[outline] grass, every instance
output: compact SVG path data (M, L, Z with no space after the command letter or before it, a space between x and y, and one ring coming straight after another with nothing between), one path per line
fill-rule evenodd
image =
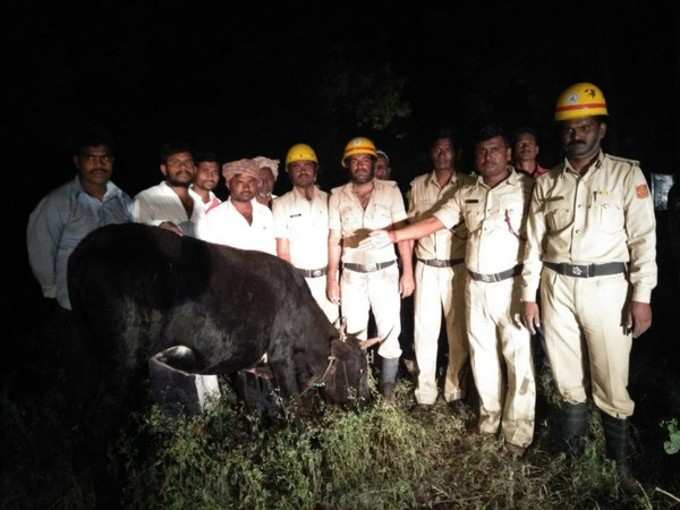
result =
M522 460L507 456L498 438L466 434L471 416L461 417L441 402L425 410L412 410L412 384L405 379L398 384L396 404L386 406L378 396L366 406L347 409L325 407L320 401L315 412L300 413L290 407L275 421L242 409L227 386L223 388L227 397L203 416L170 418L157 409L134 415L114 448L127 473L124 495L126 507L144 509L221 509L225 508L276 509L536 508L677 508L678 485L656 488L653 482L640 487L639 495L627 496L618 489L613 465L602 458L603 442L599 420L592 420L590 438L584 457L574 462L556 449L547 416L538 421L535 443ZM91 508L93 499L89 485L74 478L69 466L69 433L59 421L57 410L64 405L57 394L48 392L38 400L18 406L7 399L2 403L5 436L2 487L2 508Z

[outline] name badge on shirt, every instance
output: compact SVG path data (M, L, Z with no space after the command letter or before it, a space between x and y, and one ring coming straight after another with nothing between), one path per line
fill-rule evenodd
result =
M563 200L565 198L562 196L554 196L552 197L548 197L544 200L547 202L550 202L559 200Z
M289 217L291 218L303 216L302 215L301 213L296 213L298 214L291 214Z
M466 198L465 203L479 203L479 199L467 199Z

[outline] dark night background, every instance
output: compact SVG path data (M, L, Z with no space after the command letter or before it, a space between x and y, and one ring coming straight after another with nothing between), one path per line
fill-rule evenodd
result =
M10 279L18 284L6 286L3 308L8 315L24 315L39 299L39 287L30 274L25 251L25 228L30 212L45 193L74 176L70 149L79 132L93 123L109 127L119 144L113 181L131 195L160 181L158 147L169 139L185 138L200 148L215 150L224 161L260 155L282 158L291 144L304 141L316 148L321 160L321 184L325 190L346 180L339 161L345 142L359 134L372 137L393 158L393 175L404 188L412 177L428 170L427 151L432 131L445 122L458 128L464 142L475 126L487 120L499 120L510 128L530 123L542 132L542 165L552 165L560 159L552 119L555 100L562 90L576 81L590 81L603 88L612 118L605 148L616 155L640 160L644 172L673 173L680 169L678 114L680 53L679 10L675 2L581 2L548 3L538 8L490 2L450 2L447 7L396 7L396 3L326 4L319 2L273 7L255 3L220 3L218 8L202 8L199 2L89 2L86 7L11 1L4 24L7 60L3 63L8 104L1 135L5 141L5 185L13 190L4 200L9 231ZM678 368L678 334L669 330L677 313L677 273L664 252L665 215L659 213L661 286L655 293L655 326L637 345L653 374L663 365ZM359 124L368 98L382 98L397 89L399 102L410 106L410 113L379 130ZM275 189L280 194L290 187L283 171ZM655 418L670 410L668 402L662 401ZM644 388L634 395L640 406L645 406ZM680 415L680 403L674 403L675 415Z

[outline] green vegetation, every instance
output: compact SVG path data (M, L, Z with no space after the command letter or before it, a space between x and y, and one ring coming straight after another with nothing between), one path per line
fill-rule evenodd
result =
M574 462L556 449L545 418L538 424L535 444L521 460L509 457L496 437L467 434L470 417L457 415L444 402L427 409L412 409L412 383L403 380L399 385L396 405L387 406L377 397L371 404L351 409L330 408L317 401L314 412L289 409L282 418L273 421L242 409L225 386L226 398L203 416L172 418L155 409L134 416L115 447L128 475L124 491L125 507L144 509L220 509L227 508L266 509L346 508L351 509L444 508L671 508L679 486L658 490L652 485L641 485L639 494L623 495L617 484L613 465L602 458L603 442L599 420L592 419L590 439L584 457ZM54 437L63 445L46 466L28 428L28 413L3 401L3 419L12 418L9 459L16 461L3 477L3 508L90 508L93 496L87 483L76 480L68 466L66 431ZM41 433L56 432L59 427L49 421L47 408L40 408Z
M672 419L661 423L661 426L665 428L668 434L668 440L664 442L664 449L669 455L678 453L680 450L680 429L678 426L678 419Z

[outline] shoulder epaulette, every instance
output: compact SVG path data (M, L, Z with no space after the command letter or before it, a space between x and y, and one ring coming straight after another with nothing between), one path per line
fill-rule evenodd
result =
M640 162L636 160L606 154L605 157L606 157L614 161L630 164L631 166L635 166L639 167L640 166Z

